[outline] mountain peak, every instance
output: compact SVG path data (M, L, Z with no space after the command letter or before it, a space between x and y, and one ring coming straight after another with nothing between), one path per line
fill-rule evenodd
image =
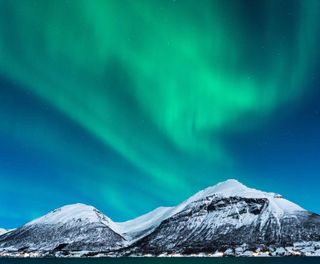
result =
M88 205L80 203L75 203L77 204L72 204L61 207L52 211L47 214L28 223L27 225L38 224L55 224L59 223L63 224L72 221L77 221L98 222L102 222L109 225L113 222L107 217L97 210L95 207Z
M244 189L242 188L247 188L247 187L237 180L235 179L228 179L228 180L221 182L211 187L218 187L218 185L220 189L226 188L224 189L231 188L239 188Z
M227 198L230 197L256 198L264 198L269 200L273 211L277 214L283 214L284 212L305 211L304 209L297 205L285 199L280 195L275 193L265 192L256 189L250 188L244 185L235 179L230 179L225 181L209 187L205 189L198 192L185 201L174 209L174 213L180 210L186 206L196 201L199 201L213 195Z
M206 197L214 195L227 196L244 196L246 192L247 193L249 192L250 194L255 193L261 193L261 192L254 189L251 189L247 187L235 179L229 179L227 180L219 183L213 186L208 187L205 189L198 192L192 196L187 200L183 204L188 203L205 198Z

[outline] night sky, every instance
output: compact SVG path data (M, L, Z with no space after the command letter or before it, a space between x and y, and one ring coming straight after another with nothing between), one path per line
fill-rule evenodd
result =
M320 0L209 0L100 0L24 0L0 0L0 227L13 228L62 205L79 202L95 206L115 221L127 220L160 206L173 206L199 190L230 178L234 178L251 187L278 193L309 210L320 213L320 48Z

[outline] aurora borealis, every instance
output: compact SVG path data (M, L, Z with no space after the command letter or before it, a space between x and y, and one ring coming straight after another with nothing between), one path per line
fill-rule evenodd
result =
M45 1L39 0L0 0L0 227L14 227L61 205L78 202L92 204L115 220L125 220L162 205L174 205L198 190L228 178L236 178L246 184L266 190L278 192L309 210L320 212L318 191L320 170L319 137L320 130L319 97L320 73L318 69L320 32L320 2L316 0L301 1L295 0L212 0L208 1L180 0L64 0Z

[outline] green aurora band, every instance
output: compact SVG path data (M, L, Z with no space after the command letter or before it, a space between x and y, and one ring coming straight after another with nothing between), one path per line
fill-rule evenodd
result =
M132 179L138 185L160 186L171 194L190 192L195 181L208 186L208 179L191 179L188 163L211 164L212 168L232 168L234 161L222 139L223 135L237 133L254 128L255 120L266 118L282 106L305 94L303 88L315 63L315 48L319 40L319 23L312 14L319 6L319 0L295 1L243 1L239 0L213 1L181 1L155 0L151 1L107 0L34 1L0 0L0 74L20 83L24 89L45 101L79 125L106 146L113 149L144 173L146 178ZM47 142L43 142L43 148L56 149L59 155L71 156L72 150L58 151L59 140L47 133ZM96 185L104 189L117 181L109 176L97 180ZM32 134L17 132L16 137L36 141ZM107 196L116 197L118 193L109 187ZM215 182L215 173L213 169L211 183ZM90 179L83 179L83 186Z

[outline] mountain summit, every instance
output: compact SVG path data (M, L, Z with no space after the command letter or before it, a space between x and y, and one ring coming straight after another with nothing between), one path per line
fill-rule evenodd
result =
M0 236L0 251L21 252L29 251L46 252L46 254L73 254L69 252L87 251L92 255L99 254L106 254L110 256L125 256L151 254L151 255L176 254L188 255L193 254L212 254L219 251L226 251L241 254L249 250L267 250L276 252L276 249L291 248L297 243L301 243L299 254L313 243L320 241L320 216L307 211L276 193L264 192L247 187L236 180L231 179L200 191L175 207L160 207L146 214L131 220L119 223L113 221L92 206L81 204L68 205L55 210L42 217L32 221L17 229L6 233ZM315 253L317 246L313 246Z
M229 179L229 180L219 183L213 186L200 191L188 199L186 202L189 203L194 201L203 199L210 196L225 197L225 198L230 197L256 198L260 199L264 198L269 200L274 211L276 211L279 213L287 213L297 211L305 211L304 209L297 205L283 198L280 194L265 192L251 188L249 188L238 181L234 179Z
M56 224L61 225L74 222L89 223L98 223L106 225L114 231L117 232L117 225L109 218L96 209L95 207L79 203L73 204L64 206L53 211L45 215L26 224L26 226L43 224L50 225L54 225Z

